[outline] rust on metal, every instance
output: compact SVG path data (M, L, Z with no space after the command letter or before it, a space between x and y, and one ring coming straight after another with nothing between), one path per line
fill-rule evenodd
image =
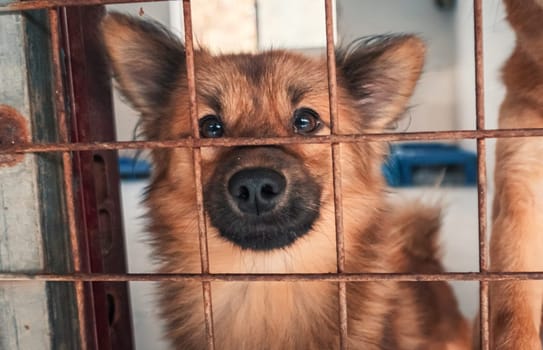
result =
M101 40L91 28L97 28L105 12L105 6L66 7L61 11L62 47L64 60L66 99L70 103L69 124L70 142L112 141L116 139L115 134L113 106L109 77ZM77 228L79 238L83 272L98 272L121 273L127 272L127 268L120 202L118 164L116 152L98 150L87 152L73 152L72 157ZM91 327L88 331L91 349L130 349L134 347L128 288L128 283L100 282L102 283L85 283L85 296L87 323Z
M60 55L60 36L59 9L54 8L48 10L51 39L51 45L53 68L53 76L55 92L55 109L58 121L58 128L60 141L64 143L69 142L62 74L62 65ZM71 154L67 151L62 152L63 174L66 207L73 266L75 272L81 271L82 262L81 258L79 238L77 234L75 216ZM75 281L75 291L78 314L79 332L81 347L83 350L87 349L89 338L87 333L90 326L87 322L85 302L85 287L82 281Z
M81 6L103 5L110 4L131 3L154 2L167 1L165 0L28 0L24 1L16 1L9 3L0 5L0 13L7 12L41 9L48 9L60 7Z
M487 186L486 163L486 146L484 138L477 138L478 195L479 253L479 271L485 274L488 270L488 255L486 235L487 231ZM479 131L485 129L484 88L483 26L482 0L474 0L473 4L474 12L474 44L475 66L476 128ZM489 290L487 281L480 281L480 288L479 292L480 302L480 329L481 349L486 350L490 350L489 340L490 336L489 317Z
M189 108L193 139L198 140L200 137L199 133L198 112L197 106L194 52L191 5L190 0L183 0L183 11L185 38L185 53L187 73L187 79L189 94ZM205 215L203 203L203 196L201 164L201 149L196 146L193 150L193 162L198 218L198 228L201 264L202 273L206 274L209 273L209 259L207 237L207 231L205 221ZM215 350L211 289L211 285L209 281L203 281L202 285L207 346L208 350Z
M324 0L325 10L326 44L328 79L329 104L331 129L332 136L339 134L339 124L337 98L337 81L335 52L333 18L333 2L330 0ZM332 143L331 147L332 157L332 168L334 195L334 205L336 237L337 271L341 273L345 272L345 254L342 203L342 184L340 156L340 143ZM338 313L340 337L340 349L344 350L348 348L348 323L346 283L343 281L338 282Z
M331 135L306 137L294 136L290 137L246 138L195 139L190 137L175 140L127 141L108 142L44 143L40 144L30 143L0 146L0 154L23 153L36 153L74 151L111 150L132 149L152 149L187 147L193 148L206 147L225 147L271 145L308 144L355 143L374 141L390 142L395 141L417 141L473 139L504 138L531 137L543 137L543 128L520 128L518 129L501 129L467 130L435 131L391 133Z
M478 201L479 249L479 270L482 272L488 272L488 253L486 237L487 227L487 187L486 164L486 145L484 139L478 139L477 144L478 188ZM489 350L489 290L487 281L481 281L479 293L480 301L480 314L481 348L485 350Z
M68 274L0 273L0 281L50 281L75 283L82 343L86 344L86 325L83 282L170 281L194 281L202 283L207 341L209 349L214 349L213 324L213 311L211 299L211 281L236 282L268 281L272 282L315 281L338 282L340 349L347 349L347 316L346 283L355 282L393 280L398 281L480 281L480 324L482 349L488 350L490 336L488 283L492 281L523 280L543 280L543 272L488 272L487 229L487 211L486 138L494 138L543 136L543 129L485 130L482 0L474 0L474 35L476 114L476 130L438 131L343 135L338 134L337 88L333 28L333 0L325 0L328 83L332 135L309 137L238 138L199 139L194 60L194 52L190 0L183 0L183 7L185 30L187 77L190 96L189 105L193 133L191 137L178 140L111 142L90 142L70 143L67 126L59 44L58 6L81 6L130 2L135 3L165 0L29 0L0 5L0 12L49 9L56 99L55 104L59 122L60 143L32 144L23 118L9 106L0 106L0 165L10 165L21 160L25 153L62 152L69 229L75 273ZM345 261L342 212L341 169L339 160L340 144L373 141L459 140L457 139L475 139L477 143L478 191L478 214L479 272L426 274L382 273L345 273ZM331 144L336 228L337 273L325 274L211 274L209 270L209 258L202 190L201 157L200 147L223 147L293 144ZM188 147L193 148L194 172L198 213L200 253L202 274L150 274L86 273L81 270L82 260L75 222L71 159L70 152L85 151L156 148L170 148Z
M9 147L14 145L26 143L30 142L29 133L26 120L16 109L7 105L0 105L0 147ZM7 167L15 165L22 161L24 158L24 154L7 153L2 155L0 152L0 167Z
M416 282L457 281L499 281L522 280L543 280L543 272L489 272L485 273L475 272L460 272L456 273L450 272L434 274L386 273L300 273L278 274L208 274L196 273L192 274L182 273L177 274L153 273L81 273L59 274L37 273L22 273L0 272L0 281L38 281L61 282L77 282L81 281L96 282L124 282L128 281L137 282L218 282L301 282L305 281L332 282L354 282L393 281Z

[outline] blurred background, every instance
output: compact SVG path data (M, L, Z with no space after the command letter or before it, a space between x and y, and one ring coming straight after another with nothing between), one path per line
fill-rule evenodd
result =
M436 0L335 0L335 26L336 42L345 44L358 37L376 34L402 32L419 34L427 43L428 51L425 69L406 116L398 126L397 131L425 131L475 129L475 91L473 21L472 1ZM441 204L445 208L442 242L445 265L449 271L478 271L478 233L475 140L462 140L457 142L446 141L428 144L397 144L391 147L391 155L383 170L392 188L391 199L422 198L425 202ZM311 55L323 55L325 47L325 22L323 1L314 0L192 0L194 34L197 42L216 53L255 52L271 48L286 48L301 51ZM503 6L499 0L484 0L483 5L486 129L497 128L498 109L505 92L500 80L500 67L512 50L514 37L506 21ZM133 152L120 153L129 160L121 169L124 175L122 190L128 260L130 272L150 272L155 270L145 240L143 215L145 211L139 203L146 183L146 164L142 164L140 176L134 176ZM153 303L154 287L152 283L131 282L131 291L134 332L138 349L162 349L167 347L161 341L160 322L156 317ZM110 9L155 19L169 26L173 32L183 36L181 7L177 1L108 6ZM138 114L127 106L116 95L115 102L118 140L132 140ZM467 317L474 318L478 308L478 284L471 282L453 282L462 310ZM487 140L488 185L489 208L493 192L494 140Z

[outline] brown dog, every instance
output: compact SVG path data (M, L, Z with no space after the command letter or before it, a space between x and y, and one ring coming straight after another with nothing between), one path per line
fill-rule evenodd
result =
M497 140L495 181L496 187L493 212L493 227L490 254L492 271L543 271L543 163L540 158L543 153L543 138L505 138ZM516 46L513 53L503 68L503 80L507 89L507 94L501 106L499 124L499 128L543 128L543 0L505 0L508 19L516 33ZM498 282L490 284L491 349L532 350L541 349L540 332L543 297L543 281L525 281L523 282Z
M327 273L336 271L336 255L330 145L308 144L281 146L202 148L202 168L211 273ZM326 62L283 51L272 51L255 55L246 54L216 56L199 49L195 54L200 134L204 138L327 135L330 126ZM393 208L384 199L384 182L380 171L385 145L377 142L341 145L341 155L346 261L347 272L442 272L435 241L439 225L439 211L416 204ZM211 284L216 345L218 349L332 349L338 347L337 284L321 282L216 282ZM104 41L120 91L142 114L143 132L148 139L174 140L191 135L183 44L159 24L111 13L103 23ZM469 347L469 329L458 310L452 292L446 283L424 283L373 282L348 284L349 341L351 349L459 349ZM353 45L337 55L340 133L380 132L400 116L411 94L423 66L424 44L413 36L400 35L379 37ZM149 210L151 238L163 273L197 273L201 271L191 149L153 149L152 156L155 170L146 201ZM166 332L174 347L181 349L206 349L201 283L162 283L160 311L167 324Z

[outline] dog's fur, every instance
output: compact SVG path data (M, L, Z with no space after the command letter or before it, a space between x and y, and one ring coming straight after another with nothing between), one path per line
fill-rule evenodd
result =
M493 207L493 225L490 250L491 271L543 271L543 163L540 158L543 153L543 138L504 138L497 141L495 178L496 190ZM500 108L499 127L504 129L513 128L543 128L543 0L505 0L508 20L516 33L516 47L503 68L503 80L508 92ZM543 295L543 281L524 281L522 282L496 282L490 284L491 349L499 350L508 349L523 349L532 350L541 349L540 332Z
M202 170L211 273L327 273L336 271L336 257L331 152L328 144L278 146L202 148ZM319 114L323 125L316 135L328 135L330 126L326 61L283 51L273 51L252 55L246 54L214 56L200 48L195 53L198 115L219 115L224 123L224 135L230 137L293 136L292 114L299 107L310 107ZM385 145L378 142L340 145L347 272L443 272L436 245L440 211L414 203L399 207L389 206L384 197L384 182L380 171ZM213 282L212 293L215 338L218 349L332 349L338 347L337 283L313 282ZM120 91L142 114L143 133L147 139L173 140L191 135L183 45L160 25L119 14L110 14L103 23L104 42ZM469 347L469 328L459 312L450 287L445 282L419 283L385 281L347 284L349 341L351 349L464 349ZM424 44L413 35L379 37L359 42L337 53L339 118L338 133L381 132L401 115L423 66ZM152 150L154 173L146 200L155 255L163 273L197 273L201 272L192 150L184 148ZM166 332L174 347L181 349L206 349L201 283L162 283L160 290L160 310L167 324ZM233 174L247 168L267 168L283 175L287 183L285 198L272 213L255 217L240 212L227 193Z

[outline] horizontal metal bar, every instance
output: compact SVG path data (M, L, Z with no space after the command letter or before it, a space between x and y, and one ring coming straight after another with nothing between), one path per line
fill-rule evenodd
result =
M468 139L534 137L543 136L543 128L526 129L500 129L472 130L394 133L384 133L349 135L331 135L325 136L303 137L243 138L195 139L190 137L177 140L165 141L129 141L107 142L77 143L22 144L18 144L0 148L0 154L19 153L36 153L70 151L111 150L130 149L192 147L223 147L244 146L304 144L357 143L371 141L419 141Z
M0 5L0 13L5 12L9 12L29 10L54 8L56 7L79 6L104 5L109 4L134 3L168 1L166 0L28 0L24 1L15 1L5 4Z
M13 273L5 272L0 274L0 281L45 281L68 282L84 281L97 282L135 282L158 281L211 282L215 281L238 282L295 282L302 281L325 282L359 282L382 281L464 281L499 281L522 280L543 280L543 272L467 272L432 274L386 273L342 273L306 274L302 273L286 274L196 274L132 273L125 274L95 273L54 274L42 273Z

